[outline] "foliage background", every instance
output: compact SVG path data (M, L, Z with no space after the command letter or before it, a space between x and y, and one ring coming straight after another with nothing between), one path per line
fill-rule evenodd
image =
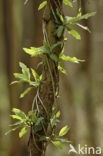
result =
M92 31L91 35L87 32L82 31L78 29L81 35L82 40L80 41L76 40L65 32L65 34L69 39L65 46L65 53L71 56L75 56L81 59L85 59L87 61L85 63L75 64L67 63L63 64L69 74L66 76L60 73L60 97L59 106L62 113L61 118L61 122L58 126L58 129L67 124L71 127L70 131L67 137L73 141L73 145L77 146L78 143L82 145L98 146L103 147L103 81L103 22L102 18L103 10L103 0L84 0L82 5L83 13L95 11L97 12L96 16L91 18L87 22L83 21L83 25L88 25ZM42 20L43 10L39 12L37 9L40 2L41 1L31 0L24 6L24 1L18 0L0 0L0 156L18 156L23 155L28 156L27 145L28 136L24 137L21 141L18 137L18 132L5 136L4 134L8 129L8 125L12 122L10 118L11 110L12 107L16 107L20 108L26 112L30 109L34 93L29 93L26 98L22 99L22 100L18 98L21 91L24 90L25 86L21 86L17 87L17 85L9 86L10 82L14 80L13 72L17 72L20 70L18 66L18 61L21 61L25 63L30 67L34 67L36 70L36 65L39 60L37 59L31 58L23 52L22 47L38 46L42 45L43 36L42 31ZM78 1L73 1L73 9L64 6L65 15L69 15L76 16L78 9ZM64 151L57 151L54 147L48 148L47 154L49 151L49 156L52 155L66 156L68 151L68 147L65 147ZM55 153L50 152L51 150Z

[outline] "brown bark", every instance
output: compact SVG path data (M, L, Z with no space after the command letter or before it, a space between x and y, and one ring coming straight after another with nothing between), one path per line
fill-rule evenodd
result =
M91 69L90 71L91 67L91 52L92 38L91 33L90 35L87 31L85 34L85 41L84 50L85 58L86 62L83 64L82 65L82 70L84 71L86 75L86 79L87 83L85 93L85 104L86 112L87 116L86 116L88 127L88 140L89 144L93 146L94 147L96 147L96 122L94 109L92 97L92 80ZM85 0L83 0L82 2L81 0L83 13L84 15L86 12L86 4ZM90 20L83 21L84 25L86 25L90 28L91 25Z
M43 135L45 136L47 133L47 136L51 134L51 129L48 129L49 124L47 118L51 115L52 109L52 107L55 103L56 99L55 94L58 89L59 85L58 84L59 80L58 63L52 60L49 56L45 55L44 54L43 63L43 68L42 72L43 78L41 83L39 87L39 95L44 105L44 107L41 105L40 101L38 101L38 105L40 110L40 113L44 118L47 123L47 124L44 129L46 130L46 134L44 130L41 130L43 131L37 134L39 135L34 135L36 144L37 146L34 147L33 145L32 134L31 135L30 146L32 150L32 155L34 156L35 154L35 152L38 156L45 155L46 145L44 142L40 142L38 137L39 136ZM57 1L53 0L52 1L48 0L47 3L43 18L43 25L44 39L48 44L50 46L54 44L63 39L63 36L60 38L57 37L56 33L57 29L56 25L52 19L51 18L51 14L53 17L55 13L56 16L56 11L57 7L61 9L62 7L62 1L60 0ZM52 52L53 53L58 57L62 49L62 47L61 46L57 46ZM46 110L44 109L45 106Z

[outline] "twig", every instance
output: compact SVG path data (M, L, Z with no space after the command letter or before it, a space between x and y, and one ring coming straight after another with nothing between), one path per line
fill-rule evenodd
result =
M38 88L37 94L38 98L44 109L46 113L47 114L48 114L46 108L43 103L39 95L39 90Z

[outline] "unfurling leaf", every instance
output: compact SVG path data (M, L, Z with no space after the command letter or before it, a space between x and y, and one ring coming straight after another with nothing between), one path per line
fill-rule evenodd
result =
M59 133L59 136L63 136L67 134L69 130L69 128L70 127L66 126L62 128Z

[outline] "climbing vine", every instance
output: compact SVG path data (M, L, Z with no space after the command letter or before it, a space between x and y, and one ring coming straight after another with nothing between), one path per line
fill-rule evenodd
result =
M80 34L75 30L71 28L75 25L81 28L90 32L89 28L80 24L79 22L88 18L95 15L95 12L89 13L82 15L81 9L80 7L76 17L64 16L62 6L62 2L69 7L73 7L71 0L48 0L42 2L37 10L41 10L44 7L46 7L44 12L43 19L43 29L44 39L42 47L37 47L23 48L24 52L28 54L32 57L40 57L42 62L39 62L38 67L42 65L42 72L40 76L33 68L29 69L23 62L18 62L22 72L20 73L14 73L14 78L15 76L16 80L10 84L18 83L16 84L23 83L27 83L29 87L22 93L20 94L20 98L24 98L27 93L36 88L36 95L35 95L32 103L31 110L26 115L22 110L15 108L12 109L13 115L11 115L12 118L18 120L17 122L11 125L13 127L6 134L10 132L14 131L19 128L21 128L19 135L20 139L26 133L29 128L30 130L30 135L28 145L30 149L30 156L33 150L35 154L38 152L45 156L45 151L48 143L51 143L62 150L64 143L69 143L68 139L62 138L68 133L69 129L68 125L64 125L57 135L56 131L56 127L59 120L61 114L59 109L57 112L56 105L56 101L58 97L59 93L59 74L58 70L59 70L66 75L66 70L62 66L62 62L65 61L76 63L82 62L85 60L81 60L75 57L66 56L64 53L64 45L67 40L63 35L65 30L74 37L79 40L81 39Z

